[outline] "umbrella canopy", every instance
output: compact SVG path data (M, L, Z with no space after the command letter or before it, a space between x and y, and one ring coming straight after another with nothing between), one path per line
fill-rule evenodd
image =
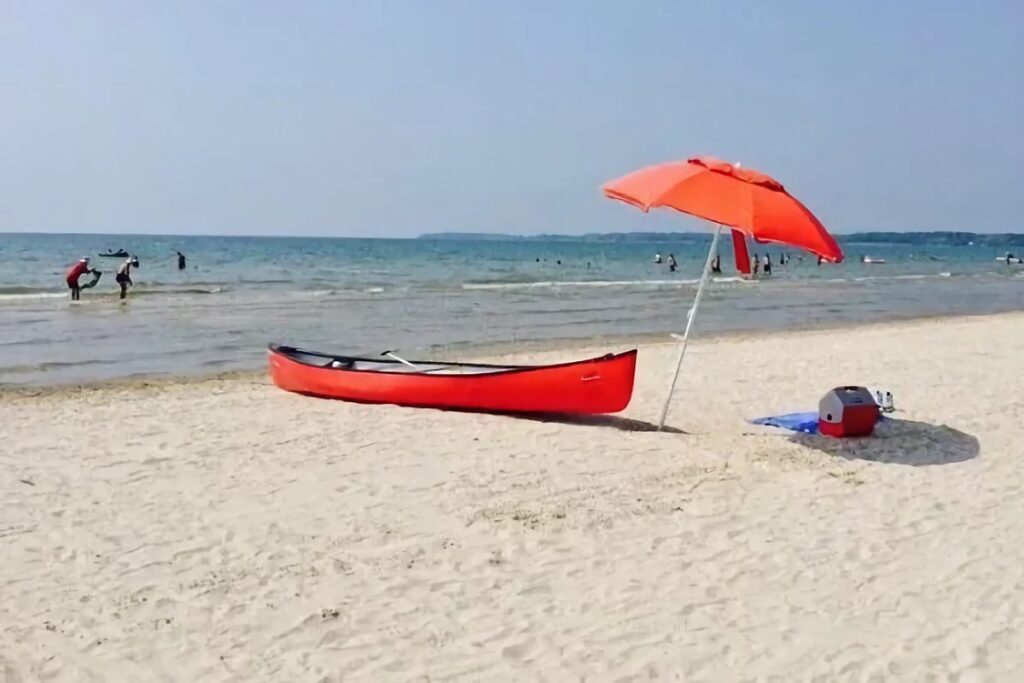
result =
M778 243L806 250L835 263L843 259L842 251L817 218L799 201L787 193L782 184L770 176L705 156L692 158L684 162L671 162L641 169L603 186L605 196L622 201L645 211L659 207L669 208L736 229L763 243Z

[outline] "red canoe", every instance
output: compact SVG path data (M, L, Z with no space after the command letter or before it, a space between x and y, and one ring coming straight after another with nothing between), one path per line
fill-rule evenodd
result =
M386 403L407 406L491 412L600 414L622 411L631 400L637 350L570 363L541 366L515 366L355 358L309 351L272 344L269 348L269 371L274 384L285 390L314 396L366 403Z

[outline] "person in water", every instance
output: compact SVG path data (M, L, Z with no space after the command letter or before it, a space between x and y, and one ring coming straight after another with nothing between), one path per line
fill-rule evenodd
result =
M654 263L656 264L660 264L663 262L662 257L660 253L656 253L654 257Z
M760 265L760 257L756 252L751 260L752 276L757 277L759 273Z
M177 257L177 263L179 272L186 269L186 258L180 251L176 251Z
M720 255L716 255L712 263L711 270L712 274L722 274L721 265L721 259Z
M138 258L133 256L128 258L118 269L116 276L116 281L120 287L120 299L125 299L127 294L128 287L133 285L130 275L132 267L139 267L139 263Z
M770 276L772 272L772 264L769 253L766 253L764 259L764 265L763 269L766 276Z
M670 253L668 259L669 272L675 272L677 268L677 262L673 254Z
M80 297L81 286L79 280L83 274L90 274L94 272L89 265L89 257L83 257L73 265L66 273L66 282L71 293L71 301L78 301Z

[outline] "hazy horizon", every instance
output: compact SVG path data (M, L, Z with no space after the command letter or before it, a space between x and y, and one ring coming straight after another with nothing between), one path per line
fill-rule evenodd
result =
M410 237L437 232L560 234L693 231L698 222L673 213L643 214L600 196L600 184L643 165L707 153L775 175L837 234L874 231L1024 232L1023 142L1024 97L1014 65L1024 62L1024 5L1003 0L976 6L916 0L897 4L788 2L773 8L751 2L700 5L524 2L513 5L394 2L385 6L312 2L286 7L272 3L7 3L0 7L0 79L6 95L0 121L0 232L343 237Z
M635 234L639 237L646 234L667 235L703 235L712 236L712 231L707 229L686 229L646 230L642 225L633 230L615 230L571 233L562 232L526 233L455 231L433 231L410 235L382 235L370 236L327 234L310 234L296 233L285 235L280 234L222 233L169 232L165 233L147 232L59 231L0 231L0 235L75 236L125 238L140 237L233 238L286 239L372 239L413 240L444 236L464 236L468 239L478 236L486 238L497 238L526 239L551 237L556 238L584 238L588 237ZM957 233L972 234L984 237L1024 237L1024 232L1003 231L993 232L974 230L880 230L831 231L839 239L871 234L921 235L932 233L948 234ZM121 245L111 244L116 247Z

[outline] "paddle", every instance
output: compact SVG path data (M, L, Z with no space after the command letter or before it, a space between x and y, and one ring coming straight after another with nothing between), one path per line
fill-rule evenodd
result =
M424 370L412 363L398 356L391 350L385 350L381 355L388 357L401 363L409 367L417 372L424 372Z

